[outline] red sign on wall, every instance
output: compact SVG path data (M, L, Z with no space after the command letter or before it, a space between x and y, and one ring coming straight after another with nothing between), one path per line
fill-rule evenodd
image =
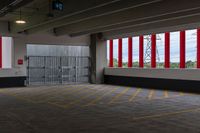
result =
M18 59L18 65L23 65L23 59Z

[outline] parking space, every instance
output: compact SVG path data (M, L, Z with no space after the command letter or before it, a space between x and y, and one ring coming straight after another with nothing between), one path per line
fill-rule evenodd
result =
M2 108L0 111L0 130L4 133L25 133L29 132L42 133L50 133L83 132L87 133L108 132L137 132L141 133L148 132L160 132L164 133L173 132L192 132L196 133L200 132L200 98L198 94L194 94L181 92L174 92L166 90L159 90L120 86L106 85L78 84L80 85L51 86L1 89L0 92L0 107Z

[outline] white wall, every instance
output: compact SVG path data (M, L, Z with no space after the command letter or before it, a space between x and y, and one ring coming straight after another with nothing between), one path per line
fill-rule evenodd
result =
M13 52L12 69L1 69L0 72L0 77L9 77L22 76L26 76L26 63L25 59L26 53L26 45L29 44L40 44L65 45L89 45L90 41L89 35L77 37L73 37L65 36L57 37L48 32L44 33L29 35L15 35L9 34L6 28L2 28L1 30L1 27L5 27L7 26L6 24L8 23L4 23L0 22L0 35L2 36L6 36L13 37ZM18 59L22 59L24 60L24 64L22 65L18 65Z
M11 68L12 66L12 62L11 64L12 60L12 55L13 49L12 51L13 45L13 41L12 37L2 37L2 68Z
M155 78L172 79L190 80L200 81L200 70L196 69L151 69L133 68L105 68L104 73L106 75L120 76L131 77L138 77Z

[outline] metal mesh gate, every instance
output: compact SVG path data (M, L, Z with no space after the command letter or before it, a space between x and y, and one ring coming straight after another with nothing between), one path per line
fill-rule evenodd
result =
M89 57L77 57L69 56L65 57L51 56L28 56L27 59L27 85L47 85L62 84L81 83L89 82L89 75L90 61Z

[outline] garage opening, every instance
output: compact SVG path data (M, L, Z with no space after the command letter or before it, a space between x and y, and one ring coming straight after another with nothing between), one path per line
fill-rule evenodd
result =
M44 45L40 45L28 44L27 47L27 77L26 84L29 85L52 85L65 84L84 83L88 83L89 81L89 73L90 65L89 48L86 46L72 46Z

